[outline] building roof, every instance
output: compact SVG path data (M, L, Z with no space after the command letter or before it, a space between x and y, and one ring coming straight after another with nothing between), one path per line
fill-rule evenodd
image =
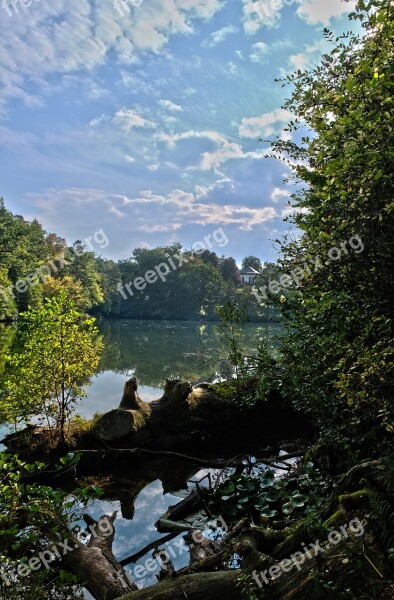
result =
M260 274L259 271L258 271L251 267L246 267L246 268L241 270L240 273L242 275L255 275Z

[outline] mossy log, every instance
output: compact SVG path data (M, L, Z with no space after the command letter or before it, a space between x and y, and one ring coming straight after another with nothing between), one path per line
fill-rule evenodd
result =
M88 435L91 439L95 435L98 445L100 440L111 446L127 448L136 447L155 449L201 445L205 447L232 447L236 436L238 449L245 443L249 449L252 443L260 444L263 429L265 441L295 437L308 430L304 417L294 412L275 391L266 399L249 408L242 408L239 403L228 401L214 384L202 384L192 387L190 383L179 380L167 380L162 397L148 404L139 397L137 380L133 378L126 382L123 395L119 407L103 415L94 425Z
M368 532L362 537L351 536L330 547L325 546L324 555L312 553L298 557L299 566L294 565L289 571L287 564L286 570L278 568L275 572L275 580L269 576L270 563L266 555L261 562L257 552L251 547L248 553L240 543L237 547L246 555L243 560L243 569L236 571L220 571L212 573L197 573L172 577L151 587L124 595L117 600L180 600L186 597L190 600L215 600L219 598L228 598L232 600L240 600L245 598L242 586L238 584L240 576L249 574L249 583L253 582L252 573L259 578L261 585L253 588L254 595L262 600L303 600L311 598L315 600L325 600L329 597L338 595L338 590L348 588L358 590L360 595L373 589L379 589L383 592L388 584L387 573L384 567L384 559L372 535ZM262 572L256 571L261 564Z
M146 588L123 596L117 600L186 600L216 600L224 598L227 600L245 600L245 597L237 583L240 571L222 571L213 573L201 573L183 576L164 580L153 587Z

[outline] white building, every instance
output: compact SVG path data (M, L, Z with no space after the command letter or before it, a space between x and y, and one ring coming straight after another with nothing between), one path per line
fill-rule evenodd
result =
M241 282L242 285L253 285L255 282L256 277L260 274L258 271L251 267L245 267L247 268L241 270L240 272Z

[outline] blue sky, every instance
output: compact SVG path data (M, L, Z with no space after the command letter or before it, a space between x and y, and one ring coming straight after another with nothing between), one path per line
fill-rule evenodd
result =
M273 80L297 69L318 62L324 47L321 31L326 25L339 32L350 29L346 14L354 5L334 0L118 0L118 8L109 0L0 0L0 192L10 209L29 218L38 218L46 230L66 237L69 242L85 238L103 228L110 242L104 254L112 258L127 258L135 247L163 245L179 240L187 249L221 226L230 240L224 252L239 259L251 253L269 261L276 258L272 240L288 231L290 223L282 221L289 211L287 204L291 189L282 182L288 173L282 163L262 157L267 146L256 140L282 134L289 115L280 107L289 91Z

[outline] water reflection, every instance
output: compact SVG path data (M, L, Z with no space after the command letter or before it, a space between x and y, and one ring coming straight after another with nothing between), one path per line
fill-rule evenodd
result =
M87 388L88 397L82 402L78 412L83 416L90 417L96 412L105 412L119 405L126 377L135 376L140 380L139 392L142 398L149 402L162 396L163 385L166 378L179 378L190 381L194 384L204 381L213 381L220 375L225 375L229 368L225 361L218 361L218 357L225 356L226 352L216 325L212 323L205 323L176 321L102 320L97 323L104 342L104 350L97 374L93 377L91 386ZM247 324L242 334L241 343L247 353L255 352L259 339L265 337L274 353L277 346L276 336L282 331L277 325L267 324Z
M115 521L116 533L112 550L120 562L138 552L152 542L163 539L163 543L157 548L167 550L176 571L189 564L190 552L188 545L179 543L180 538L185 537L185 531L166 542L167 534L158 532L154 524L166 511L169 506L178 503L185 494L178 495L176 491L180 489L189 490L193 487L193 481L199 480L209 472L215 474L215 470L209 469L199 470L189 464L168 460L150 461L144 466L136 464L131 478L117 476L113 478L113 490L106 488L106 499L93 501L88 511L96 520L103 514L112 514L115 510L119 512ZM158 582L156 576L160 570L160 561L153 559L154 550L150 549L144 554L125 566L134 582L141 588L153 585ZM137 494L133 501L133 510L129 513L128 500L135 494ZM155 474L159 477L146 485L146 481ZM204 528L204 536L212 539L212 534ZM91 598L87 591L84 597Z

